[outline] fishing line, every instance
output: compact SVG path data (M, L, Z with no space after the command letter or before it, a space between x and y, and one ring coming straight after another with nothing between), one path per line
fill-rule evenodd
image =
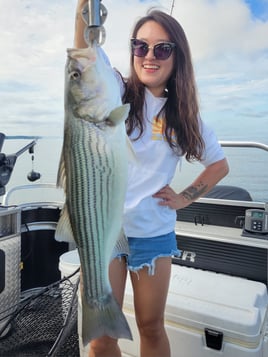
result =
M171 17L172 15L175 4L175 0L173 0L172 3L170 13Z

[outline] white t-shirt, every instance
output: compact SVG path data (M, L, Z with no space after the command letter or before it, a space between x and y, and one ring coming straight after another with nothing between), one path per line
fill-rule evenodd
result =
M163 125L164 121L160 118L156 121L156 117L167 99L155 97L147 88L145 94L144 116L145 120L145 129L143 135L137 140L132 142L134 150L136 154L137 160L129 162L129 170L128 185L124 210L124 228L125 232L128 237L142 237L147 238L166 234L174 230L176 219L176 211L165 206L159 206L158 199L151 197L163 187L171 182L175 173L176 167L181 160L181 156L175 154L171 148L163 135ZM224 158L224 154L213 131L200 121L202 135L205 143L205 149L202 162L205 167ZM137 138L137 131L131 134L130 139Z
M160 118L156 122L156 116L165 103L166 98L155 97L147 88L145 91L145 103L143 111L145 122L145 129L142 136L137 141L132 140L133 147L136 154L137 160L133 160L129 162L128 182L124 211L123 223L126 236L140 238L148 238L163 235L174 231L176 220L176 211L165 206L160 206L158 203L159 199L153 198L152 195L159 191L163 187L171 182L175 173L176 168L182 157L174 153L163 135L163 125L164 121ZM223 159L225 156L221 147L213 131L200 120L201 131L205 146L203 157L201 163L206 167L211 164ZM121 95L123 95L125 89L120 75L115 71L115 75L120 85ZM136 138L138 134L138 130L131 134L130 139ZM106 62L109 66L109 59L103 51L103 53Z

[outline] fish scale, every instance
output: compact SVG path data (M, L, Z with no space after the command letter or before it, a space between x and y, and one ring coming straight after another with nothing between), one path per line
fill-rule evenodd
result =
M73 158L74 164L74 173L79 171L83 173L82 180L80 174L79 178L79 182L74 181L78 177L73 174L74 178L70 184L72 189L81 187L81 180L84 184L82 186L83 188L81 194L73 191L73 197L80 197L80 199L72 202L71 218L73 214L75 217L74 222L83 222L83 225L78 224L77 229L81 238L80 242L77 242L79 250L84 249L86 252L79 255L82 256L87 252L91 252L91 255L97 259L93 260L86 256L86 261L89 262L86 266L89 270L92 268L94 273L92 275L93 279L89 282L84 280L85 291L87 291L87 284L90 283L90 291L92 291L94 296L103 296L104 292L103 284L101 284L103 277L99 277L99 273L103 270L101 265L102 261L99 257L103 251L103 247L100 240L89 240L87 235L89 228L90 236L105 236L104 226L105 228L104 220L108 219L104 214L104 204L105 202L101 194L103 190L103 180L110 180L98 171L96 168L99 164L100 155L91 155L91 160L87 159L83 145L83 144L75 146L77 149ZM81 140L80 138L80 143L90 143L91 147L90 153L91 152L99 153L97 148L100 144L101 140L94 140L96 135L92 135L86 138L87 132L83 126L89 126L81 120L81 126L80 135L85 137ZM93 216L89 214L91 209L99 213ZM78 212L82 212L82 217L77 217ZM89 196L94 197L94 200L90 200ZM89 201L92 205L87 205ZM88 211L84 208L88 206ZM87 299L91 299L90 295ZM94 130L92 134L95 134Z

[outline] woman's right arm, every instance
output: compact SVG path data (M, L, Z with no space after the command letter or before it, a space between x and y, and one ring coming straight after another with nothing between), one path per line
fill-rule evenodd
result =
M86 0L78 0L77 6L76 9L75 23L74 42L74 47L77 48L84 48L88 46L85 40L84 39L84 30L86 26L82 16L82 11L84 7L88 1Z

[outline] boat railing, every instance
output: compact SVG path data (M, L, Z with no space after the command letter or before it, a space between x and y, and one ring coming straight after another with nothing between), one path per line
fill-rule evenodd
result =
M236 147L245 148L253 148L260 149L266 151L268 151L268 145L261 143L257 142L245 141L219 141L222 147L229 147L238 148Z
M58 188L57 188L56 184L50 183L37 183L33 184L16 186L8 190L4 196L3 195L2 205L5 206L9 206L11 197L14 193L29 190L29 191L38 190L43 190L45 189L57 191L62 191ZM20 207L26 207L38 205L40 206L44 205L49 206L49 205L54 206L62 206L63 204L63 199L61 200L55 200L57 199L49 201L49 200L42 201L42 200L31 201L20 204ZM31 198L32 200L32 195Z

